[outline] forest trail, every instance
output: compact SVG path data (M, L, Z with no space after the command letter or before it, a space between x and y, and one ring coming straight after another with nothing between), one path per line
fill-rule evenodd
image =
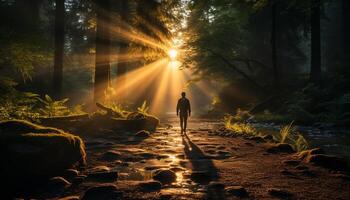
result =
M214 134L216 129L220 126L220 122L196 119L190 119L189 128L187 135L181 135L178 124L177 119L171 119L149 136L141 139L132 132L114 132L110 130L100 130L99 137L93 137L84 138L86 143L88 164L86 168L80 173L88 176L77 185L69 188L59 196L63 197L71 195L83 196L85 191L92 187L108 184L114 184L123 195L123 199L235 199L245 196L246 191L250 199L348 199L350 195L350 182L344 179L336 172L331 172L325 169L295 160L294 154L272 154L266 152L267 143L260 143L238 137L222 137ZM152 179L153 175L163 170L164 174L160 178L160 182L169 180L172 176L167 170L173 171L177 179L171 184L163 184L161 190ZM95 173L108 175L108 173L118 171L118 180L106 181L103 177L90 179Z

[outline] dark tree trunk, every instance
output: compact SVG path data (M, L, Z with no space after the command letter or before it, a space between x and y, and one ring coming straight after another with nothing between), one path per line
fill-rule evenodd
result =
M128 0L119 0L119 11L121 22L121 26L119 26L123 29L127 29L123 31L127 31L130 21L129 10L130 12L129 4ZM118 61L117 68L117 84L119 84L115 87L117 88L125 86L127 79L126 74L127 76L127 69L129 64L127 60L122 60L124 61ZM128 52L129 42L125 40L121 40L118 45L119 47L119 54L125 56ZM119 97L118 97L120 101L123 98Z
M57 98L61 98L62 92L63 67L64 42L64 12L65 14L64 0L56 0L55 22L55 49L54 62L53 83L53 90L54 94Z
M344 62L347 63L350 59L350 1L348 0L343 0L343 11L342 9L343 17L343 44L344 58Z
M312 0L311 19L311 64L310 77L310 81L317 85L318 86L320 85L321 77L321 44L320 15L320 11L321 1L319 0Z
M94 91L94 101L96 102L103 101L106 92L110 84L110 62L111 64L110 55L111 50L110 48L111 44L110 35L110 27L111 29L110 19L111 15L110 10L111 6L110 4L110 0L96 0L97 17L96 38L96 49L95 68Z
M273 1L272 4L272 17L271 36L272 59L273 71L274 91L276 94L280 92L280 75L278 66L277 55L277 39L276 35L277 27L276 22L277 16L277 7L276 2Z

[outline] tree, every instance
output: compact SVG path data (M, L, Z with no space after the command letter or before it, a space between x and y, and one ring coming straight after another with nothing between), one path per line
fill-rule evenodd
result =
M343 44L344 58L345 63L348 58L349 60L350 55L350 11L349 13L350 7L350 1L348 0L344 0L342 1L343 5L342 4L343 10L342 9L343 18Z
M95 68L94 91L94 101L97 102L103 100L104 95L110 85L110 61L111 63L110 54L110 48L111 44L110 37L110 28L111 15L110 10L111 6L110 0L95 0L96 6L97 17L96 26L96 53Z
M62 89L63 69L63 65L64 43L64 28L65 6L64 8L65 1L63 0L56 0L55 21L55 43L54 62L53 83L53 91L57 97L61 97L62 93Z
M279 93L280 87L280 77L277 60L277 47L276 40L277 42L276 33L277 26L276 28L277 3L274 1L272 1L272 21L271 34L271 38L272 56L273 73L274 85L274 90L276 94Z
M321 35L320 22L320 13L321 0L312 0L311 9L311 62L310 77L310 81L311 81L317 85L319 85L321 80L321 40L320 33Z

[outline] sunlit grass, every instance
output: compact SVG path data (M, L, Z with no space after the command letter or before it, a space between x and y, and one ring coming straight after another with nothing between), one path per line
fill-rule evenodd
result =
M282 143L287 143L291 145L295 151L299 152L308 149L309 147L307 140L305 139L303 135L298 132L297 133L297 129L294 125L293 127L293 121L289 124L282 127L279 131L275 131L271 129L261 129L253 127L250 123L235 122L235 116L230 115L226 115L224 119L225 127L225 128L233 133L238 135L255 136L262 137L268 135L272 135L275 142Z

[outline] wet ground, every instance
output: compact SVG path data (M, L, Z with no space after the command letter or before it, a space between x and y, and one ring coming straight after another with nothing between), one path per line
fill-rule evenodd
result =
M123 194L123 199L238 199L244 197L251 199L350 199L350 182L341 177L338 172L331 171L298 161L288 162L295 159L294 154L271 154L266 152L267 143L260 143L238 137L224 137L218 136L212 132L219 126L221 122L196 119L191 120L187 134L181 135L178 124L177 119L169 119L154 133L148 136L137 135L133 132L115 132L111 130L98 130L94 137L85 137L88 161L86 169L82 170L81 174L86 175L97 172L118 172L118 180L106 181L102 179L92 179L86 178L75 186L68 189L59 195L62 197L71 195L83 197L85 191L92 187L105 184L114 184ZM140 190L140 184L153 180L153 176L163 170L170 170L174 172L177 180L168 184L162 184L161 188L154 190ZM249 196L242 195L242 188Z

